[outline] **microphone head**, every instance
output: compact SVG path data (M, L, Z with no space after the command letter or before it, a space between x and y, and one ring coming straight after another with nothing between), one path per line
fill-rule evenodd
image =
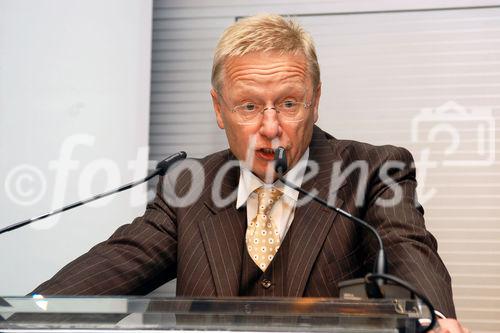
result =
M159 175L164 176L169 168L176 162L185 159L187 156L186 152L182 151L179 152L169 156L157 164L156 169L159 173Z
M286 173L288 167L287 165L286 152L285 148L280 146L275 150L275 154L274 158L275 162L275 170L277 174L281 177L282 175Z

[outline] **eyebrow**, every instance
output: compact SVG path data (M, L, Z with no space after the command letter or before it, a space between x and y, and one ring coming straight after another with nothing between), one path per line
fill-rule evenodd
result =
M286 95L291 92L292 94L300 93L305 95L307 93L307 89L303 86L296 85L292 86L293 85L290 85L279 88L277 91L278 96ZM255 89L251 86L247 86L243 87L239 88L241 89L237 89L237 91L243 93L241 94L257 95L259 94L258 89Z

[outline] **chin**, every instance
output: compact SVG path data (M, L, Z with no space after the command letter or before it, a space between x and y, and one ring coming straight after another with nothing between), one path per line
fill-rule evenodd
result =
M254 173L263 181L269 184L274 182L277 178L277 174L273 171L268 177L270 178L268 179L266 179L266 174L265 172L259 173Z

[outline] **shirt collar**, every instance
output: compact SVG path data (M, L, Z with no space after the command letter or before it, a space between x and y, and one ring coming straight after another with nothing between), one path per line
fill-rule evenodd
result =
M236 204L236 208L238 209L246 203L250 195L257 189L265 185L265 183L248 169L242 166L240 162L240 174L238 186L238 192ZM298 186L301 186L303 181L306 168L309 156L309 148L307 148L301 158L295 166L285 174L284 178L289 182ZM298 201L299 192L285 185L280 181L278 180L273 183L273 186L282 191L286 197L294 201Z

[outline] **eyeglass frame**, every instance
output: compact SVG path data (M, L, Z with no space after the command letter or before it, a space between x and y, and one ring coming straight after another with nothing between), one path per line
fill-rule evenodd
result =
M247 103L240 104L235 106L231 108L221 93L217 91L218 96L219 96L224 103L228 106L232 114L233 113L240 114L236 109L239 107L241 107ZM264 114L265 111L269 109L274 109L278 115L279 113L280 115L280 110L278 110L277 106L282 104L286 102L286 100L278 104L273 104L273 106L271 107L264 107L260 112L259 110L258 114ZM306 109L310 108L313 104L314 98L314 94L309 103L308 103L304 101L302 102L298 102L292 101L297 105L301 105ZM255 105L260 106L265 106L265 104L254 103ZM299 121L303 119L298 119L296 120L291 120L292 122L295 121Z

